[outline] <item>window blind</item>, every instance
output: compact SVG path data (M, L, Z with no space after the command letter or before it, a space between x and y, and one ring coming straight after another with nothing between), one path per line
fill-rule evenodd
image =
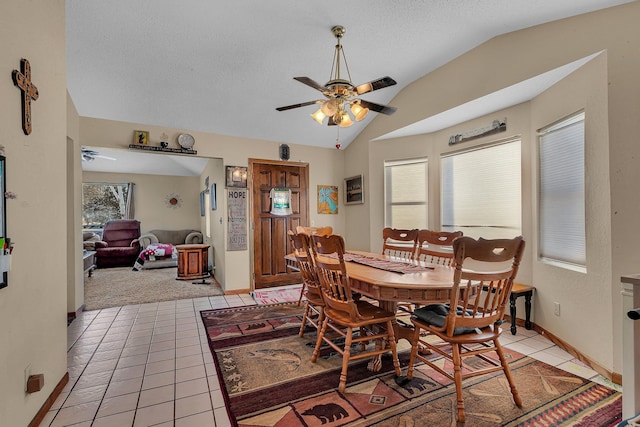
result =
M583 112L566 120L541 131L539 135L539 237L540 257L579 265L586 266L585 205L585 182L584 117Z
M427 228L427 159L418 159L398 161L386 161L384 166L385 172L385 227L408 229L419 228L417 229Z
M521 234L521 140L512 140L501 144L441 156L441 228L445 231L461 231L465 234L475 238L482 237L489 239L498 238L512 238Z

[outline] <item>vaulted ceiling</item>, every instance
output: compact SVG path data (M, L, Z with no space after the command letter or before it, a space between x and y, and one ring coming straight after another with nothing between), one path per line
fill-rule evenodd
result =
M231 2L216 0L67 0L67 68L68 90L81 116L169 127L295 144L334 147L337 127L318 124L308 116L318 108L314 105L281 112L276 111L276 107L322 98L320 92L298 82L293 77L306 76L321 84L329 80L335 44L331 29L334 25L345 25L346 33L342 40L353 84L359 84L390 75L398 84L361 96L368 101L392 105L394 96L409 84L456 57L495 36L542 23L624 3L630 0L429 0L353 0L349 1L245 0ZM425 117L426 125L418 123L398 134L418 133L448 126L452 120L474 118L465 116L487 114L497 107L489 102L479 102L473 112L452 112L445 117ZM519 102L550 79L541 79L500 95L501 104ZM364 121L340 130L340 141L345 148L371 120L385 120L386 116L370 113Z

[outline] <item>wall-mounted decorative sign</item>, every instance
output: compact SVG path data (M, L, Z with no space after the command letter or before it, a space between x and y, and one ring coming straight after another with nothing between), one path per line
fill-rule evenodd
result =
M23 132L27 135L31 134L32 128L31 101L34 101L38 99L39 95L37 87L31 82L31 69L29 61L23 58L21 61L21 71L13 70L12 75L14 83L22 92L22 124Z
M270 191L271 204L271 208L270 213L274 215L290 215L293 213L291 205L291 190L286 188L272 188Z
M347 178L344 180L345 192L345 205L360 204L364 204L364 196L363 175L357 175L352 177Z
M452 135L449 139L449 145L453 145L459 143L490 135L497 133L506 131L506 117L503 121L495 120L488 126L464 132L460 134Z
M247 250L247 190L243 189L229 189L227 192L228 224L227 237L227 250L232 251Z
M226 188L247 188L247 167L233 166L226 166Z
M135 130L134 133L134 144L145 145L149 144L149 133L150 132L146 131Z
M338 214L338 186L333 186L317 185L317 212L320 214Z

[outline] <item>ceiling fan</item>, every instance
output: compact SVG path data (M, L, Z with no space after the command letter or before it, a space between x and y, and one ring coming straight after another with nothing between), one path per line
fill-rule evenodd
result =
M83 162L91 162L95 160L95 158L102 158L108 160L116 160L115 158L107 156L101 155L98 151L94 150L85 147L81 147L81 157Z
M348 66L341 43L341 39L347 30L342 26L334 26L331 31L337 40L331 72L330 79L324 86L307 77L294 77L294 79L321 92L326 98L275 108L279 111L283 111L315 104L320 104L320 108L310 116L322 125L325 117L328 117L328 125L337 125L341 127L347 127L353 124L349 110L357 122L364 119L370 110L387 115L391 115L396 111L395 107L378 104L358 98L359 95L397 84L395 80L388 76L356 86L351 83L351 78ZM341 78L341 59L343 60L347 72L348 80Z

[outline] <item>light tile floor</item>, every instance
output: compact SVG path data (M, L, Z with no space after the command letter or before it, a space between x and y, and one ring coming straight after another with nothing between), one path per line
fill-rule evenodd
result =
M68 326L68 362L69 382L44 419L40 426L108 427L139 426L178 427L220 427L231 426L199 312L203 310L256 304L250 294L209 297L120 307L84 312ZM516 337L505 331L500 340L505 346L578 375L617 389L622 389L611 383L536 332L519 328Z

